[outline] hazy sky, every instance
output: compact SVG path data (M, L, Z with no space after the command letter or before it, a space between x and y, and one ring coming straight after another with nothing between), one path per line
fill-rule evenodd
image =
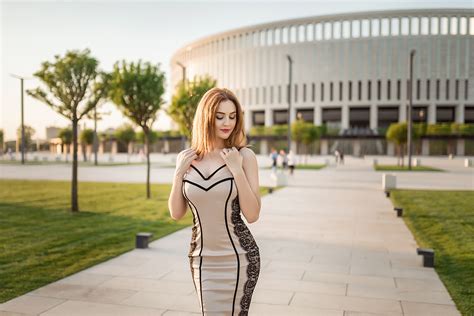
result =
M52 60L56 54L64 55L67 50L90 48L93 56L98 59L103 70L110 71L114 63L118 60L136 61L140 59L161 64L161 69L165 71L169 82L169 62L173 53L182 46L201 37L239 27L279 20L336 13L378 10L422 8L473 8L472 0L454 1L428 1L424 0L408 1L390 1L378 0L374 1L338 0L293 2L271 1L175 1L171 2L159 1L140 2L136 1L0 1L1 34L0 67L0 128L4 129L6 140L14 139L16 130L20 124L20 83L18 79L11 78L10 73L32 78L25 82L25 90L36 87L40 84L33 76L43 61ZM45 105L33 99L25 94L25 124L32 126L36 131L35 137L45 138L45 126L68 126L68 121ZM117 126L129 121L122 116L113 104L106 104L102 109L112 113L99 123L99 130ZM159 120L154 124L154 129L170 129L169 120L164 113L160 113ZM84 120L81 124L92 127L92 121ZM168 85L166 97L167 103L170 98L170 88Z

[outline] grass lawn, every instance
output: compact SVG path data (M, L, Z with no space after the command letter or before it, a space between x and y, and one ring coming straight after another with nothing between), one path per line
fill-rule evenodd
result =
M145 199L145 184L109 183L79 182L79 199L80 213L70 213L70 181L0 180L0 303L82 270L131 250L135 248L135 233L142 231L153 232L153 241L192 224L192 213L188 211L185 217L177 222L170 218L167 203L171 185L167 184L151 184L152 200ZM262 195L268 192L268 188L261 188Z
M465 315L474 315L474 206L474 191L396 190L391 190L391 199L395 206L400 206L404 208L404 219L407 225L412 232L420 247L426 247L435 249L435 269L444 283L460 311Z
M375 165L374 168L377 171L409 171L407 164L403 167L395 165ZM412 170L410 171L444 171L444 170L437 168L426 166L412 166Z
M25 161L25 165L65 165L72 166L72 159L68 162L62 161L47 161L37 160L39 161L31 160ZM141 165L146 166L146 162L129 162L131 163L123 162L104 162L100 161L97 167L118 166L124 166ZM81 167L96 167L93 160L84 162L86 161L79 160L77 164ZM0 160L0 164L9 165L21 165L21 159L17 160ZM151 163L152 168L158 167L163 168L175 168L175 164Z

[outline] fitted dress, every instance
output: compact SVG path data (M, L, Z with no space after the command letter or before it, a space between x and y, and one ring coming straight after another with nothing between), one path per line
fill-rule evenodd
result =
M257 282L260 270L260 258L259 249L250 231L242 219L237 188L233 176L225 164L217 168L210 175L204 175L196 166L192 165L183 177L182 192L193 214L193 223L190 247L188 254L192 278L198 298L202 315L248 315L253 292Z

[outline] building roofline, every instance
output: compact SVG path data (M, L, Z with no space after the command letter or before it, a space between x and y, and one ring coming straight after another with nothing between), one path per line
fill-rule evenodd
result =
M341 13L325 15L310 16L306 17L290 19L280 20L231 29L199 38L182 46L172 55L171 62L176 58L174 57L192 46L196 46L204 42L207 42L212 39L222 37L228 36L252 30L261 29L272 28L283 25L300 24L315 22L333 21L339 19L344 20L361 17L367 18L382 17L411 16L421 14L428 14L432 15L443 14L453 14L474 15L474 9L468 8L429 8L424 9L402 9L388 10L366 11Z

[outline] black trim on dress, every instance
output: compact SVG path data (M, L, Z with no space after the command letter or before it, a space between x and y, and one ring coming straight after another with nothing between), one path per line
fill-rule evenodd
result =
M213 187L220 183L225 181L234 179L233 177L229 177L227 178L221 179L221 180L216 182L207 188L205 188L198 184L186 179L182 181L185 182L195 185L203 190L207 191L211 189Z
M201 248L199 254L200 258L199 271L200 293L200 297L201 311L204 316L203 304L202 289L202 261L203 239L203 233L202 226L198 211L196 206L191 201L188 197L185 191L184 184L182 190L185 197L188 201L189 207L193 210L192 206L194 207L198 221L200 230L201 240ZM194 258L192 255L196 247L196 242L197 234L195 225L193 225L192 232L192 237L190 251L188 255L190 262L192 278L193 278L193 283L197 292L196 285L194 281L194 270L193 266ZM193 223L196 224L196 218L193 211Z
M207 181L208 180L213 176L221 169L227 165L225 164L221 166L217 169L209 176L206 178L200 171L197 167L191 164L191 167L196 170L203 179Z
M238 286L239 280L240 266L240 262L239 255L232 239L228 224L227 217L227 207L229 199L232 193L233 187L233 183L231 180L230 184L231 183L229 194L226 200L225 207L225 222L228 235L237 258L237 271L236 284L234 292L233 302L232 309L232 313L231 315L233 316L234 314L235 303Z

